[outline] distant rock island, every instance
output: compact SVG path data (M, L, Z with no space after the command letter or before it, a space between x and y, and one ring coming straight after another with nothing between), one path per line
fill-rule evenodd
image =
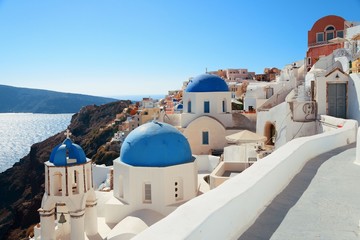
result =
M86 95L81 94L65 93L46 90L35 89L14 87L5 85L0 85L0 113L14 113L18 112L37 113L49 113L53 114L58 113L77 113L83 106L92 105L100 105L116 101L116 99Z

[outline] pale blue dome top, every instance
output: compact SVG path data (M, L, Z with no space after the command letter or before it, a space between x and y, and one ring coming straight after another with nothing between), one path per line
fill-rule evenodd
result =
M185 91L188 92L228 92L229 90L228 86L224 80L220 77L216 75L210 74L203 74L196 77L191 80L190 81Z
M83 150L79 145L75 144L68 138L66 139L65 139L63 143L56 146L52 151L50 157L50 162L54 164L56 166L65 166L69 165L86 163L86 156ZM73 159L77 161L69 163L68 163L67 159Z
M162 123L154 121L142 125L133 130L125 139L121 148L120 161L133 166L144 167L164 167L187 163L192 162L193 160L189 143L182 133L172 126L166 123Z

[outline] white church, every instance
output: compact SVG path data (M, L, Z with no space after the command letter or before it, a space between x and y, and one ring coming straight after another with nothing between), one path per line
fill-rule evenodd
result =
M231 93L226 82L220 76L209 74L203 74L191 79L183 94L183 112L181 115L181 129L184 135L189 141L193 154L204 155L211 154L211 150L223 149L226 145L225 137L237 131L232 129L233 125L231 106Z
M96 198L92 183L92 172L90 159L87 159L84 152L81 147L73 143L70 139L68 133L67 137L63 143L55 147L50 156L50 160L45 163L45 191L42 202L42 205L39 211L41 222L41 239L54 239L59 237L59 233L66 235L70 235L70 239L83 239L84 232L90 235L96 234L97 230L96 207ZM57 232L55 228L55 219L62 224L57 226Z
M126 137L119 158L114 160L113 173L113 191L106 192L94 191L91 160L87 159L82 148L71 141L69 131L64 142L54 148L49 161L45 163L45 192L39 212L41 221L34 229L34 239L71 239L75 240L88 239L129 239L169 214L182 204L198 195L197 167L188 142L182 133L169 124L152 121L137 128Z

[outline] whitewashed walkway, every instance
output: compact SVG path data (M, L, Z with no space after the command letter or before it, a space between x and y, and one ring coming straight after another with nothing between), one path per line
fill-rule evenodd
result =
M273 201L259 217L255 223L238 239L243 240L259 240L266 239L281 240L290 239L294 240L299 239L349 240L354 239L360 239L360 229L359 225L360 215L360 166L354 164L356 148L355 150L355 143L323 154L311 160L307 163L299 174L295 176L286 189L276 197Z

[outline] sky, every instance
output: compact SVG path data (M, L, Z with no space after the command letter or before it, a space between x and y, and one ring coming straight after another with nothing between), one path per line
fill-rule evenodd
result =
M170 90L180 89L184 81L208 71L231 68L245 68L253 72L262 73L265 67L283 68L285 65L304 58L307 50L307 33L319 18L329 15L337 15L352 21L360 21L360 0L326 0L280 1L200 0L127 0L0 0L0 84L14 86L111 97L130 95L142 95L165 94Z

